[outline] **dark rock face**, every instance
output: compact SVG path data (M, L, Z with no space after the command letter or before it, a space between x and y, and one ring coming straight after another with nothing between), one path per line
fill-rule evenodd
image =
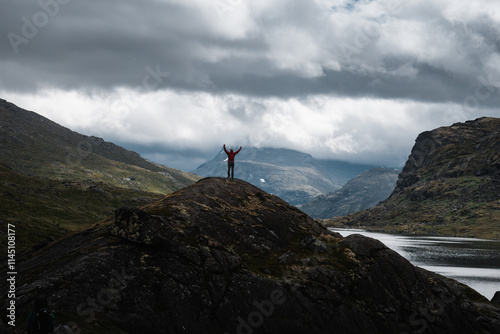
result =
M114 220L103 222L71 237L59 241L34 254L24 254L19 263L18 312L28 312L33 298L41 294L48 296L49 304L57 312L58 320L84 332L115 333L122 331L129 333L401 333L408 332L451 333L500 333L500 309L472 290L454 281L416 267L376 240L357 235L344 238L330 231L287 203L245 182L237 180L230 183L223 179L209 178L174 193L153 204L140 209L119 209Z
M141 210L136 208L121 208L116 211L115 225L110 230L112 234L127 240L138 243L148 245L158 244L164 242L168 242L171 228L164 226L169 224L168 220L160 216L152 216ZM169 235L165 235L162 233L168 233Z
M382 168L372 168L362 173L349 181L340 189L325 195L321 195L309 202L297 207L313 218L326 219L345 215L373 207L388 197L394 189L398 178L399 170Z
M449 177L458 177L467 175L474 176L490 176L495 177L500 174L500 119L490 118L482 118L464 123L457 123L449 127L444 127L421 133L417 138L407 161L399 177L394 193L398 193L422 180L434 180Z
M388 198L373 208L340 218L335 218L331 223L338 226L359 226L399 233L437 234L452 236L500 239L500 227L498 223L500 219L499 203L500 197L500 118L480 118L475 120L456 124L421 133L418 137L407 161L399 176L395 189Z
M500 305L500 291L497 291L493 297L491 301L491 302L495 304Z

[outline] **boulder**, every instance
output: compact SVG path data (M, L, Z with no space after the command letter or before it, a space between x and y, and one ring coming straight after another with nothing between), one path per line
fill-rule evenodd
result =
M59 319L69 319L81 332L174 333L399 333L406 332L453 333L500 333L500 308L469 288L455 281L414 266L379 241L358 235L343 238L280 199L240 180L229 182L220 178L206 178L141 209L125 208L117 210L115 217L52 244L38 251L19 255L17 312L24 314L30 310L30 300L43 293L48 299Z

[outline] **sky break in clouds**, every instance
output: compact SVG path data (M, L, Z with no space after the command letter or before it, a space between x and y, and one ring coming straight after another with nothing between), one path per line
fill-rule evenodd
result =
M24 108L35 111L78 132L99 136L136 151L148 159L189 171L216 154L223 143L236 146L284 147L307 152L318 158L328 158L392 166L403 166L418 133L438 127L483 116L500 117L500 5L497 1L395 0L351 1L337 0L148 0L139 2L128 0L4 0L0 6L0 96Z

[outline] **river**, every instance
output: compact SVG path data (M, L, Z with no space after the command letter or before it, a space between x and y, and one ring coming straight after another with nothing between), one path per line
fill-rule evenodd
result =
M380 240L388 247L397 252L415 265L456 280L469 286L490 300L496 291L500 291L500 241L470 238L464 238L425 236L412 236L383 233L369 232L357 229L335 229L333 231L340 233L344 237L351 234L357 233Z

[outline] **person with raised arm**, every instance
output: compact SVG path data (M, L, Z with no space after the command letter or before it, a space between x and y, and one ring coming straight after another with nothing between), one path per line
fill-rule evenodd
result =
M231 180L234 179L234 161L236 154L237 154L241 151L242 147L240 146L238 150L235 152L231 147L229 151L226 149L226 145L224 143L223 148L228 157L228 174L227 178L229 179L230 178Z

